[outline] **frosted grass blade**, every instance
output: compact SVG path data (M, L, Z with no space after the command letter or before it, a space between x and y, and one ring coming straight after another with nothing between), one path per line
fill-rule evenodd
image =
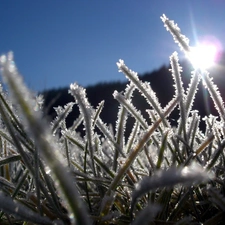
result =
M195 97L196 94L198 89L198 85L201 79L201 75L200 77L199 72L195 70L196 71L192 72L192 75L190 83L186 93L186 106L187 116L189 116L189 112L191 111Z
M147 129L148 125L146 121L142 115L140 111L137 110L134 106L131 101L127 100L124 96L116 91L114 91L113 95L116 100L124 107L125 107L130 114L138 121L139 121L140 125L145 129Z
M175 43L177 43L181 50L183 50L187 53L190 52L189 41L189 40L185 35L181 34L181 31L177 24L173 23L175 22L166 17L166 16L164 13L160 18L164 24L165 28L171 33L174 39Z
M20 108L22 115L23 115L29 129L29 131L32 135L37 145L40 150L41 155L43 156L53 175L57 181L58 187L62 192L66 202L68 203L70 211L72 215L71 219L75 219L79 223L90 224L90 220L82 202L80 196L76 187L71 180L75 180L71 176L66 167L64 162L62 161L61 156L57 151L57 147L49 129L45 125L39 111L35 111L33 107L33 103L31 95L29 91L25 85L24 85L15 65L12 53L7 56L1 56L0 61L2 68L2 74L4 79L9 87L12 94L15 102Z
M27 207L7 196L2 192L0 190L0 200L1 204L0 205L0 209L4 211L6 213L14 215L17 218L21 219L25 221L29 221L36 224L45 225L52 225L53 223L49 218L41 216L33 211Z
M101 161L96 155L94 155L94 159L97 164L111 177L114 177L114 173L110 170L108 166ZM63 132L63 134L70 142L79 147L79 149L83 151L83 152L85 151L85 147L84 143L81 143L76 139L72 137L68 134L65 132ZM81 171L83 171L83 169L77 166L77 168ZM75 165L73 161L70 162Z
M5 123L10 135L11 135L12 141L12 143L16 148L20 155L23 162L29 170L33 177L35 177L35 174L34 169L31 163L31 155L24 151L23 147L21 145L20 141L18 137L20 136L16 135L14 128L10 122L10 120L8 117L8 116L4 110L4 107L0 107L0 111ZM40 187L45 196L48 201L52 206L54 209L55 205L54 202L52 200L49 195L47 190L45 186L42 182L39 183ZM0 104L1 106L1 101ZM56 210L57 212L57 207ZM40 165L42 165L41 163ZM54 192L55 194L55 191ZM54 194L53 195L54 197Z
M116 122L116 141L117 143L120 147L122 149L124 148L125 140L125 136L126 126L128 114L127 110L124 106L120 105L119 108L117 116L118 120ZM127 100L131 100L131 99L133 92L135 89L134 85L130 84L131 85L127 85L124 96ZM114 155L114 159L113 166L114 171L118 170L117 169L118 162L117 161L119 156L119 152L120 151L116 150Z
M139 141L124 163L117 175L113 181L108 191L109 193L111 190L115 190L118 183L122 178L125 174L127 170L130 166L132 163L136 158L139 152L147 142L152 134L157 128L162 121L161 117L160 119L158 119ZM170 109L167 110L169 111L165 112L165 117L170 111ZM172 103L177 104L177 99ZM173 107L173 105L170 106Z
M1 158L0 161L0 166L11 163L12 162L18 161L21 160L21 156L18 154L16 155L8 156L4 158Z
M188 190L183 193L182 194L180 197L181 197L176 204L172 211L167 219L167 221L173 221L177 219L175 218L177 218L180 211L181 211L182 207L186 207L184 206L187 202L190 194L189 190Z
M84 124L86 133L86 137L88 142L88 148L90 152L90 154L91 164L94 176L96 176L96 170L94 162L94 133L93 120L94 116L93 114L93 110L86 96L86 90L75 83L73 84L71 84L70 87L69 93L73 96L79 108L81 114L83 115L84 119Z
M160 169L161 167L161 166L163 159L164 152L166 148L168 135L168 131L167 131L162 139L161 145L159 151L158 160L156 166L157 169Z
M134 145L135 141L136 141L136 137L138 134L140 130L140 125L138 121L136 121L128 138L128 140L126 146L126 153L129 153Z
M214 139L214 135L213 134L209 135L209 136L198 148L195 152L196 154L197 155L201 153L213 140Z
M154 176L150 177L144 177L141 182L139 182L134 191L132 195L131 207L132 211L134 207L134 205L137 199L146 193L152 190L156 190L158 188L168 187L172 187L177 184L188 185L192 185L193 183L195 184L201 182L205 182L213 178L213 175L206 172L199 166L194 163L189 166L187 166L183 168L177 168L173 167L169 169L166 171L161 171L157 172Z
M121 180L126 174L127 171L132 164L135 159L137 158L138 154L148 141L153 132L157 129L160 123L162 122L163 118L159 118L151 127L139 141L133 150L127 158L114 178L108 189L107 193L106 191L106 196L110 196L112 192L113 194ZM162 117L166 117L171 111L177 103L178 102L178 98L177 97L167 110L168 111L164 112L164 116ZM101 208L103 209L100 214L100 215L104 217L108 212L110 209L102 203L102 204Z
M164 117L163 119L163 115L162 111L163 111L159 102L154 91L152 89L148 83L144 83L138 78L137 73L131 70L125 65L124 61L120 59L118 63L117 61L117 67L118 65L119 72L123 72L126 76L135 86L139 91L146 99L149 104L155 109L158 114L163 120L164 125L168 127L168 123Z
M122 145L121 148L123 148L124 137L124 133L126 128L127 114L127 109L126 111L125 107L120 107L118 113L118 121L116 123L116 133L117 143ZM127 85L124 96L126 98L124 99L130 100L132 96L133 92L135 88L134 85L130 84L131 85Z
M77 119L72 123L74 124L70 127L70 131L71 129L72 131L77 129L80 124L81 124L83 120L83 116L84 115L80 114Z
M180 73L182 70L178 62L178 56L176 52L172 54L172 55L170 58L172 75L175 83L175 92L177 96L180 96L180 100L179 104L181 117L179 122L183 132L183 136L186 142L187 142L186 125L187 114L186 113L186 97L184 92L183 83L181 79L181 75ZM178 129L178 134L180 134L180 132Z
M99 117L97 121L96 122L97 127L99 128L102 133L110 142L119 152L124 158L125 156L125 155L122 148L121 147L116 141L114 137L111 133L110 131L109 133L109 127L105 124L103 122L100 117Z
M56 114L57 112L57 116L56 118L52 123L52 133L55 134L55 133L60 126L62 126L63 129L66 129L66 125L65 120L68 115L72 110L74 103L68 103L68 104L63 107L65 108L59 107L55 108Z
M221 95L219 91L217 86L214 84L213 80L214 79L209 77L209 73L206 71L205 70L202 74L203 83L207 88L214 103L215 107L217 110L219 114L221 119L224 121L225 121L225 112L224 103Z
M104 101L101 101L98 106L95 113L93 120L93 128L95 125L97 120L98 120L100 113L101 113L104 106Z
M162 208L160 212L157 216L157 220L160 220L165 221L167 219L168 215L168 211L169 211L168 209L170 204L173 197L172 194L173 196L173 190L174 192L173 188L164 188L164 189L160 191L159 195L155 200L156 204L160 205Z
M181 96L180 101L184 102L183 101L185 96L184 97L184 92L183 83L181 77L182 68L179 64L178 59L178 54L179 53L175 52L171 55L170 60L172 76L174 81L175 92L176 96Z
M11 197L13 198L11 199L14 199L18 193L19 193L21 188L25 181L29 172L30 171L26 170L23 172L23 174L13 192ZM1 220L1 219L4 214L3 210L0 214L0 222Z
M210 171L213 166L215 166L216 163L219 157L222 153L225 147L225 142L223 139L223 142L218 147L215 151L213 155L208 163L207 168L208 171Z

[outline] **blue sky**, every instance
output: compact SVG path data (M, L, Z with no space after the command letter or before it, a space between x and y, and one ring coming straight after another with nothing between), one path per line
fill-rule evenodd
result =
M84 86L110 81L125 80L124 74L118 73L116 63L120 58L124 60L128 67L137 72L142 73L156 69L165 64L169 64L169 56L178 49L172 38L163 26L160 16L164 13L178 24L184 34L190 39L190 43L194 45L197 39L207 36L212 36L218 40L224 48L225 42L225 0L219 0L96 0L0 0L0 55L13 50L16 64L26 83L30 88L36 91L52 88L65 87L74 82Z

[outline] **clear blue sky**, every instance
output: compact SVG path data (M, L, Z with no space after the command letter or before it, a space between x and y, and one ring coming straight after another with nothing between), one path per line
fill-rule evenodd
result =
M28 86L32 89L38 91L45 89L69 86L71 82L76 82L83 86L91 85L100 82L120 80L125 80L123 74L117 72L116 62L121 58L132 70L142 73L156 69L162 65L169 63L169 57L177 48L170 35L163 26L160 17L163 13L178 24L184 34L189 37L191 44L195 43L196 39L209 35L217 38L224 47L225 43L225 0L219 0L96 0L0 0L0 55L9 51L14 51L15 60L18 68Z

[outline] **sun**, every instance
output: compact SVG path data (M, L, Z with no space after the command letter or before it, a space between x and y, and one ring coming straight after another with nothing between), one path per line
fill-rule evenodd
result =
M209 35L201 38L197 41L195 46L190 48L190 51L187 56L191 62L194 68L197 69L206 70L213 66L220 61L222 47L221 43L215 36Z
M190 51L188 56L192 64L195 69L199 69L203 70L207 69L215 64L218 52L217 46L213 44L209 44L203 43L202 44L198 44L196 47L192 47Z

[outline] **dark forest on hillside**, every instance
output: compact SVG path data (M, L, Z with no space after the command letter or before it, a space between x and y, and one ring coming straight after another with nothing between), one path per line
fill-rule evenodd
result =
M93 86L85 87L88 99L92 106L96 108L99 103L104 99L104 107L100 115L101 119L106 123L114 126L117 119L117 113L119 104L113 97L114 90L120 92L124 90L127 84L126 82L118 82L100 83ZM139 75L139 78L143 81L150 82L152 88L155 92L162 106L165 106L172 98L174 94L174 83L171 75L170 66L164 66L152 72ZM59 106L63 106L69 102L74 101L73 97L68 93L69 86L64 88L54 89L48 90L42 93L45 99L44 109L46 113L50 118L52 120L56 115L54 107ZM194 109L198 110L200 115L203 117L209 114L218 115L214 108L212 100L211 100L208 92L200 81L198 92L194 104ZM214 82L218 87L225 100L225 57L223 57L219 64L209 70L210 74L210 77L213 77ZM147 105L145 99L135 90L133 100L134 104L143 114L147 118L146 109L149 109L149 105ZM192 68L190 64L186 61L180 62L183 70L182 75L183 84L186 90L190 81ZM79 111L76 105L74 105L72 113L69 114L66 125L71 126L73 122L79 115ZM171 117L171 122L176 121L177 116L175 111ZM132 126L132 121L127 124ZM130 68L134 70L136 68Z

